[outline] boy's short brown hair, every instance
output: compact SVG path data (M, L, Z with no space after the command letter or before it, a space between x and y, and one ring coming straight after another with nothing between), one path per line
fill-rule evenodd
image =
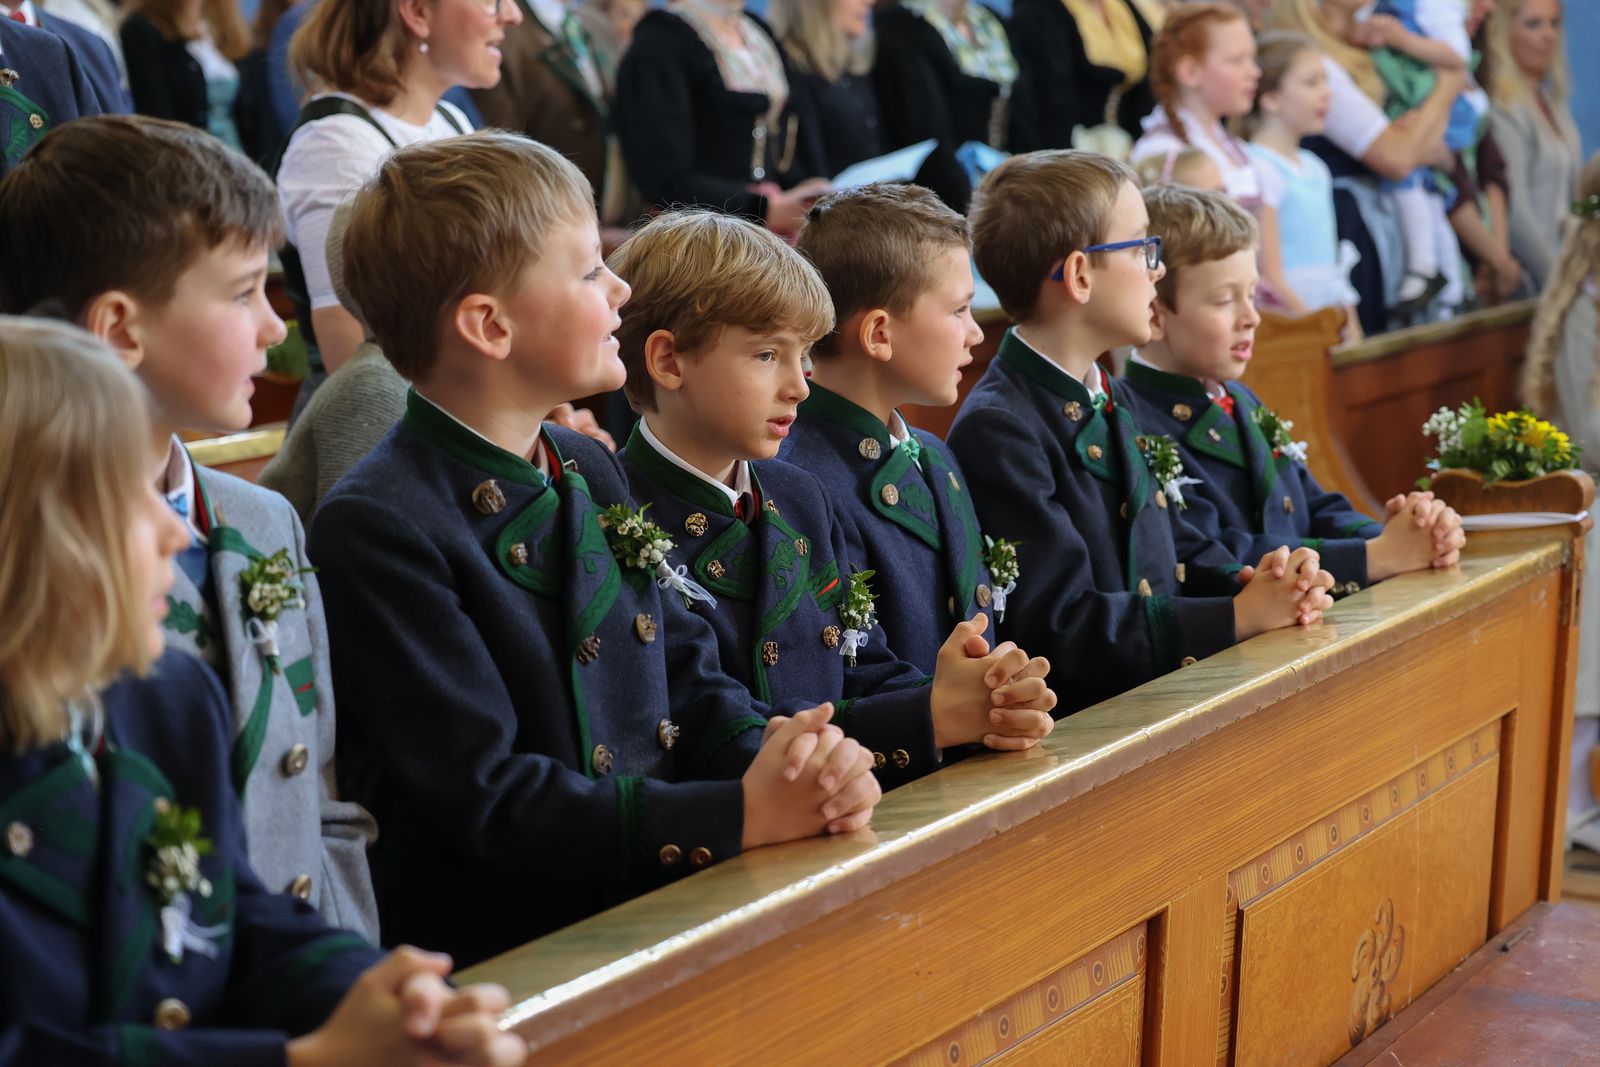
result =
M19 314L41 309L79 320L96 296L122 289L156 306L170 299L180 277L203 252L231 243L253 248L277 245L282 238L278 199L271 181L254 163L207 133L189 125L140 116L103 116L75 120L49 132L0 183L0 310Z
M559 152L520 135L497 131L486 131L401 148L390 155L354 199L344 238L343 281L385 356L403 377L414 381L426 376L436 361L444 313L469 293L508 294L537 260L550 228L559 222L580 223L594 218L592 189L583 174Z
M1011 320L1024 323L1034 314L1041 287L1056 264L1073 252L1104 241L1114 204L1124 182L1138 187L1135 173L1127 164L1098 153L1074 150L1048 150L1013 156L989 173L975 191L970 211L975 259L980 274L990 284Z
M970 230L966 218L946 206L932 191L915 185L877 183L827 196L811 208L795 245L817 268L832 297L836 327L814 345L816 356L834 355L838 347L838 328L855 313L880 308L903 315L934 282L932 253L951 247L967 250L970 246Z
M1258 242L1258 229L1255 219L1226 194L1180 186L1159 186L1142 190L1150 220L1150 232L1162 236L1162 258L1166 268L1165 276L1157 283L1157 297L1168 309L1177 310L1178 281L1184 268L1225 258L1239 252L1255 248Z
M789 328L813 343L833 328L833 311L827 288L812 265L785 242L759 225L723 214L698 209L664 213L643 226L610 256L608 266L632 287L632 295L620 310L622 323L616 334L627 375L624 391L633 409L640 412L655 410L655 389L644 360L645 341L657 330L670 331L677 351L691 353L715 342L725 327L740 327L757 332Z

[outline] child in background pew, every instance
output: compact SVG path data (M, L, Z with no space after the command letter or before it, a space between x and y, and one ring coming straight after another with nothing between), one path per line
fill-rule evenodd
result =
M384 822L371 858L386 935L445 946L461 959L480 960L753 846L863 827L880 795L868 753L827 723L828 707L772 721L737 682L721 673L711 626L686 608L671 544L632 532L622 513L638 513L619 462L600 443L542 420L560 402L620 388L625 377L613 333L629 288L603 264L591 188L560 153L516 135L491 132L399 149L357 195L345 239L345 282L385 355L413 385L401 423L325 497L313 522L310 552L322 575L336 650L335 682L346 709L339 776Z
M1146 156L1134 165L1141 187L1175 184L1199 189L1226 192L1221 172L1209 155L1197 148L1173 146L1163 154Z
M291 506L276 493L194 464L179 440L178 431L235 432L250 424L252 375L265 368L265 349L284 338L284 327L265 299L268 253L279 237L278 201L269 178L246 158L194 127L140 116L100 116L64 125L46 136L0 184L0 250L0 311L21 314L46 309L85 326L110 344L150 389L156 432L169 452L158 486L190 527L190 544L181 554L165 623L171 643L206 660L228 691L234 708L232 768L244 807L252 865L270 888L307 899L333 924L378 939L377 914L365 853L376 827L367 811L341 798L333 785L336 727L327 638L317 576L307 571L302 524ZM298 573L299 596L264 602L253 591L277 572Z
M908 425L897 411L903 405L948 406L956 402L962 371L983 335L970 313L974 290L968 222L924 187L879 183L828 197L812 208L795 246L813 263L830 293L836 326L813 346L810 391L779 455L810 472L824 486L844 537L846 558L859 567L893 577L879 583L878 623L895 652L929 674L952 623L983 615L993 635L1012 577L1002 561L1003 581L992 575L964 472L938 437Z
M1160 251L1130 167L1094 152L1052 151L1012 157L988 175L975 197L972 218L976 264L1015 323L954 422L949 445L967 474L979 517L989 536L1015 542L1022 576L1008 603L1003 633L1050 657L1064 706L1075 711L1267 630L1319 619L1333 581L1311 549L1277 550L1249 569L1182 519L1183 478L1170 442L1140 434L1125 386L1104 381L1094 361L1105 350L1148 342Z
M107 347L77 328L44 320L0 318L0 560L0 608L9 624L0 635L0 810L4 810L6 855L0 866L0 1063L61 1065L271 1063L312 1067L522 1063L526 1045L495 1027L509 999L499 987L447 988L448 958L404 948L385 957L358 935L332 930L304 901L263 888L245 857L245 827L228 765L234 717L207 666L178 650L161 653L174 558L189 542L187 528L153 484L168 455L165 439L154 449L144 390Z
M985 742L1000 749L1029 747L1051 731L1055 699L1041 676L1049 669L1008 643L975 658L965 648L988 630L988 617L957 621L937 652L930 676L897 655L894 636L856 613L864 597L919 595L929 615L937 612L920 575L888 565L867 566L850 548L818 478L775 457L808 393L803 356L834 325L829 293L810 264L779 238L751 223L703 211L661 215L627 240L607 262L633 289L617 333L629 401L642 417L621 455L633 493L670 538L683 540L688 571L714 598L695 604L715 632L724 672L744 683L761 702L782 707L799 699L837 701L836 722L871 751L886 789L936 769L946 749Z
M1425 494L1412 494L1381 523L1360 513L1340 494L1323 491L1305 465L1304 444L1293 441L1288 425L1237 380L1248 368L1259 318L1255 308L1257 228L1253 219L1225 195L1171 187L1144 191L1152 231L1162 234L1166 274L1157 283L1150 341L1137 349L1124 371L1138 423L1145 432L1166 434L1176 443L1186 471L1199 481L1185 490L1187 520L1239 558L1250 558L1281 546L1314 548L1344 594L1407 571L1454 565L1465 541L1455 510Z

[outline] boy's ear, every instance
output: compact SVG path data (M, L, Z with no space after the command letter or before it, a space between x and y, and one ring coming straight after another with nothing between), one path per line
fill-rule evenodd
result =
M1092 285L1088 255L1080 251L1074 251L1066 257L1062 270L1062 281L1053 283L1061 286L1073 302L1079 304L1087 304L1091 297Z
M1165 342L1165 325L1171 312L1159 297L1151 303L1151 342Z
M670 330L659 329L652 332L644 341L643 348L645 368L650 378L658 387L675 392L682 388L684 381L683 367L684 363L683 354L677 349L674 335Z
M82 326L109 345L130 369L136 369L143 361L145 354L143 346L143 304L135 297L123 290L110 290L93 298L84 312Z
M859 314L856 331L857 339L862 350L869 358L882 363L888 362L893 357L892 340L892 317L885 309L875 308Z
M453 313L451 325L460 339L484 357L496 361L503 361L509 356L511 348L511 332L498 300L491 295L480 293L469 293L458 301Z

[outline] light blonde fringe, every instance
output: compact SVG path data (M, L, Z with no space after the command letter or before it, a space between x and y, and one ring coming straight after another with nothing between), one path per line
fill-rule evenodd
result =
M1503 107L1509 107L1518 102L1534 104L1526 82L1512 55L1509 40L1510 25L1520 10L1523 0L1496 0L1495 8L1486 24L1485 37L1486 65L1490 74L1489 92L1493 102ZM1564 48L1557 48L1545 85L1550 104L1558 107L1566 105L1570 94L1570 72Z
M1270 15L1272 29L1300 31L1310 37L1317 47L1347 72L1361 91L1381 106L1385 101L1385 88L1369 52L1347 42L1331 33L1320 11L1321 0L1272 0Z
M1527 353L1520 380L1520 392L1525 405L1547 417L1553 416L1556 410L1554 366L1564 344L1567 316L1577 299L1591 299L1582 292L1585 283L1600 272L1600 218L1573 218L1568 221L1566 236L1550 278L1539 301L1531 329ZM1591 158L1581 175L1578 193L1580 200L1600 194L1600 153ZM1596 338L1595 369L1589 383L1587 401L1591 406L1600 407L1600 338Z
M609 257L607 266L631 286L633 294L620 311L619 354L628 372L624 392L636 412L655 411L655 389L644 363L644 341L658 329L672 332L676 349L693 354L716 342L723 328L732 326L759 332L791 328L809 345L829 333L834 325L833 303L821 277L808 260L764 227L725 214L700 210L682 210L661 214L635 233Z
M818 75L828 82L837 82L843 75L863 76L872 68L875 50L870 32L862 41L852 43L833 23L830 0L770 0L768 16L776 36L800 68Z
M151 434L142 387L106 346L75 326L44 320L0 316L0 619L0 746L18 751L59 738L64 728L63 700L109 683L123 668L147 669L146 606L139 603L123 545L150 472Z
M1169 185L1146 188L1142 193L1150 218L1149 231L1163 239L1162 253L1167 272L1156 284L1158 299L1170 309L1176 311L1179 279L1183 271L1190 267L1223 259L1242 251L1253 249L1259 244L1259 232L1256 220L1225 193Z

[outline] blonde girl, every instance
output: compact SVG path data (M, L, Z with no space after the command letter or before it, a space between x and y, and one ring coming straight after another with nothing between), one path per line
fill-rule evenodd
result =
M1217 3L1190 3L1173 12L1153 41L1150 65L1151 86L1159 106L1143 123L1144 131L1131 153L1134 164L1152 155L1165 155L1177 147L1192 146L1207 152L1221 172L1227 193L1258 218L1261 231L1261 274L1273 306L1293 315L1307 310L1284 274L1279 231L1279 204L1284 190L1276 175L1255 165L1242 143L1224 124L1250 114L1260 76L1255 40L1247 19L1237 8Z
M329 929L310 907L290 895L267 893L248 866L239 800L227 768L232 716L208 666L180 652L162 653L162 625L175 554L188 544L188 530L154 486L167 446L154 438L141 385L103 344L72 325L0 316L0 613L0 807L6 811L6 862L0 872L0 1046L21 1061L106 1066L131 1058L160 1063L280 1062L296 1067L522 1063L526 1046L494 1025L508 998L499 987L447 988L448 958L404 947L386 956L354 935Z

